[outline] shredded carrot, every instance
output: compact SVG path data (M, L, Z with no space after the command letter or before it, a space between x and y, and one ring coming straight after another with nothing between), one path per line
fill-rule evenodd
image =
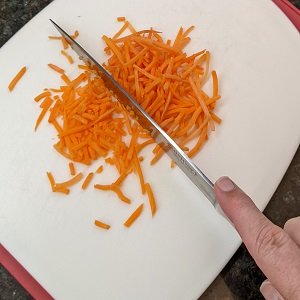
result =
M50 183L52 190L53 191L54 191L55 183L54 177L53 176L51 172L48 172L46 173Z
M61 39L63 47L65 50L69 47L69 45L65 38L63 38Z
M73 58L66 52L67 51L61 50L61 54L66 57L69 63L71 64L75 63L74 62Z
M211 74L212 75L213 83L213 96L216 97L218 96L218 92L219 88L218 87L218 79L217 74L215 70L213 70Z
M55 180L51 172L47 172L47 176L49 180L51 187L51 188L53 192L57 192L65 194L69 194L70 190L67 188L62 186L58 187L56 184Z
M67 49L69 45L65 38L61 36L49 36L47 37L51 40L60 40L62 43L63 49Z
M222 119L217 116L217 115L212 112L211 111L211 116L214 121L219 124L221 124L222 120Z
M145 185L145 189L147 193L151 209L152 215L153 216L155 215L156 211L156 202L154 197L153 192L149 183L146 183Z
M95 220L94 223L96 226L107 230L110 229L111 226L98 220Z
M95 174L91 172L91 173L88 174L84 181L82 185L82 189L85 190L87 188L91 181L94 175Z
M51 96L51 93L48 91L44 91L46 92L43 92L34 98L34 101L39 102L41 99Z
M162 37L161 33L153 28L137 31L125 17L119 17L117 21L122 22L119 30L111 37L104 35L103 39L106 44L104 51L109 56L104 66L116 80L166 132L181 148L190 157L194 157L202 148L217 124L221 124L221 119L213 112L220 98L219 81L216 71L210 71L211 53L205 49L189 55L183 50L191 40L189 36L195 26L185 29L181 27L174 41ZM131 201L122 191L125 180L131 174L135 174L143 194L147 194L152 215L155 215L157 208L152 189L143 173L141 163L143 157L141 152L145 147L154 143L149 133L140 126L132 111L115 100L96 70L87 65L79 64L78 69L81 73L75 78L67 76L65 71L56 65L48 64L48 66L59 74L63 83L59 87L46 89L33 100L40 102L41 112L36 121L35 130L48 113L48 122L57 132L57 140L53 147L61 155L70 160L69 167L72 178L66 181L57 183L50 172L47 173L52 191L66 194L70 193L70 187L82 180L82 172L75 175L74 162L89 165L101 158L116 169L118 176L116 180L109 184L95 184L94 189L114 192L122 202L130 205ZM163 147L155 145L151 164L157 163L164 154ZM123 225L129 227L139 216L144 208L142 203ZM94 173L89 173L82 182L82 189L87 189L93 177ZM63 44L64 49L69 48L66 40L61 37L49 37L49 39L60 40ZM204 87L208 80L212 80L212 91L207 93ZM95 225L107 229L111 226L95 219ZM63 49L61 52L72 65L74 59ZM103 165L99 165L95 173L103 172ZM72 37L76 37L80 34L76 31ZM171 167L176 166L172 160Z
M76 172L75 167L73 162L70 162L69 165L70 173L73 177L74 176Z
M56 187L56 185L53 189L53 193L54 192L62 193L68 195L70 191L70 189L63 187Z
M73 85L72 84L71 80L70 80L66 74L62 74L61 77L62 80L69 86ZM68 94L67 94L68 96L70 95Z
M49 36L47 37L51 40L62 40L62 37L60 36Z
M130 227L136 220L140 215L142 212L143 208L143 204L139 205L138 207L130 216L124 223L125 228L126 227Z
M132 203L131 202L131 200L124 195L119 187L113 186L111 190L115 192L118 196L120 200L128 204Z
M23 76L25 73L27 69L25 65L24 67L22 67L20 71L17 73L8 86L8 88L10 92L14 89L16 85Z
M191 26L187 29L180 28L174 42L170 40L164 41L159 32L152 29L139 31L133 30L128 25L129 35L120 36L120 30L114 39L103 36L109 58L105 66L113 76L137 101L150 116L185 150L187 142L196 141L195 147L191 147L191 156L196 155L201 148L199 140L204 128L201 120L207 119L210 130L206 130L205 138L209 137L210 132L215 129L214 122L220 124L220 119L212 114L219 96L219 86L216 72L212 70L213 92L211 97L207 95L202 88L207 80L210 64L210 53L205 49L189 56L182 50L190 41L189 35L195 26ZM151 162L153 164L160 160L164 153L162 150L157 152ZM122 35L126 26L121 28ZM203 132L201 142L203 138Z
M63 49L66 50L69 46L69 45L65 38L61 36L49 36L47 37L51 40L58 40L62 42ZM76 39L79 35L79 33L77 29L71 37L74 39Z
M103 166L101 165L97 168L96 173L101 173L103 170Z
M73 39L75 39L79 36L79 32L77 29L72 36Z
M141 189L143 194L145 193L145 186L144 177L141 169L140 162L137 156L136 152L134 152L134 164L139 178L140 182Z
M94 187L95 189L104 190L110 190L116 193L120 200L128 204L132 203L131 202L131 200L124 195L119 187L113 184L111 185L105 185L95 184Z
M58 188L66 188L76 184L77 183L82 179L83 175L82 173L79 173L70 179L64 182L58 183L57 182L55 186Z
M65 72L63 69L53 64L49 63L48 66L55 71L61 74L64 74Z
M47 112L51 106L53 102L53 101L50 97L46 97L44 101L42 102L41 106L42 110L36 122L34 130L36 130L44 117Z
M128 22L125 22L124 24L120 29L113 37L113 39L117 39L128 27Z
M80 64L79 63L78 68L83 70L90 71L91 70L89 66Z

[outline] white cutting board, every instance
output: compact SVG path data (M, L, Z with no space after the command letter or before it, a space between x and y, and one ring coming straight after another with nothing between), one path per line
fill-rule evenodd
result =
M219 72L222 99L216 111L224 119L195 161L213 182L224 173L230 176L255 200L260 209L264 208L275 190L295 152L300 140L300 94L299 85L300 63L300 39L297 31L271 1L263 0L202 0L186 1L176 0L86 1L56 0L35 17L0 50L0 137L0 237L3 244L11 253L46 289L55 299L196 299L212 281L241 243L233 228L217 213L206 199L178 168L169 169L169 159L165 158L154 167L149 167L151 147L144 152L146 159L143 164L146 178L152 183L158 205L157 215L152 219L147 201L142 217L129 229L123 228L122 223L140 202L146 199L140 195L137 179L126 181L125 191L134 201L131 206L120 203L113 193L90 190L83 192L77 185L68 197L51 193L45 173L49 169L62 180L68 177L67 162L52 149L55 133L45 121L35 134L32 127L40 108L31 100L45 87L56 87L60 82L57 75L47 67L46 63L55 63L66 69L71 77L76 72L60 54L60 43L46 39L48 35L58 34L47 19L51 18L69 32L80 31L78 41L100 61L104 61L102 34L112 35L119 27L115 17L125 16L139 29L152 27L164 32L165 37L174 37L179 26L196 25L188 52L205 48L211 50L213 67ZM11 94L6 90L10 79L24 65L28 66L28 71ZM92 225L96 217L113 225L110 231L104 231ZM110 182L116 174L108 169L93 182ZM78 168L87 173L87 168Z

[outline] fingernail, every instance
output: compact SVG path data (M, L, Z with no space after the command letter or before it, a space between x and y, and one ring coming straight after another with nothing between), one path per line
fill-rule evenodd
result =
M266 300L284 300L284 299L279 293L272 285L268 279L261 284L260 291Z
M224 192L229 192L234 190L235 189L235 185L234 184L228 177L224 176L217 180L216 185Z

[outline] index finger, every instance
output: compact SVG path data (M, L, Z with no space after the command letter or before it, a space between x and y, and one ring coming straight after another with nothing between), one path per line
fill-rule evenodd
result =
M248 250L260 268L272 283L275 288L287 299L300 299L300 289L299 285L300 279L300 249L289 236L286 232L279 227L275 225L263 215L248 196L227 177L223 177L216 182L215 187L215 191L218 201L224 212L234 225L240 235Z

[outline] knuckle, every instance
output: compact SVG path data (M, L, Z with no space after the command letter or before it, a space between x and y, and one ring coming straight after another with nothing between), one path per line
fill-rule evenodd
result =
M262 226L261 226L256 239L255 245L258 255L263 256L272 255L273 252L285 246L288 238L286 233L279 227L275 226L271 226L269 225L271 224L267 223Z

